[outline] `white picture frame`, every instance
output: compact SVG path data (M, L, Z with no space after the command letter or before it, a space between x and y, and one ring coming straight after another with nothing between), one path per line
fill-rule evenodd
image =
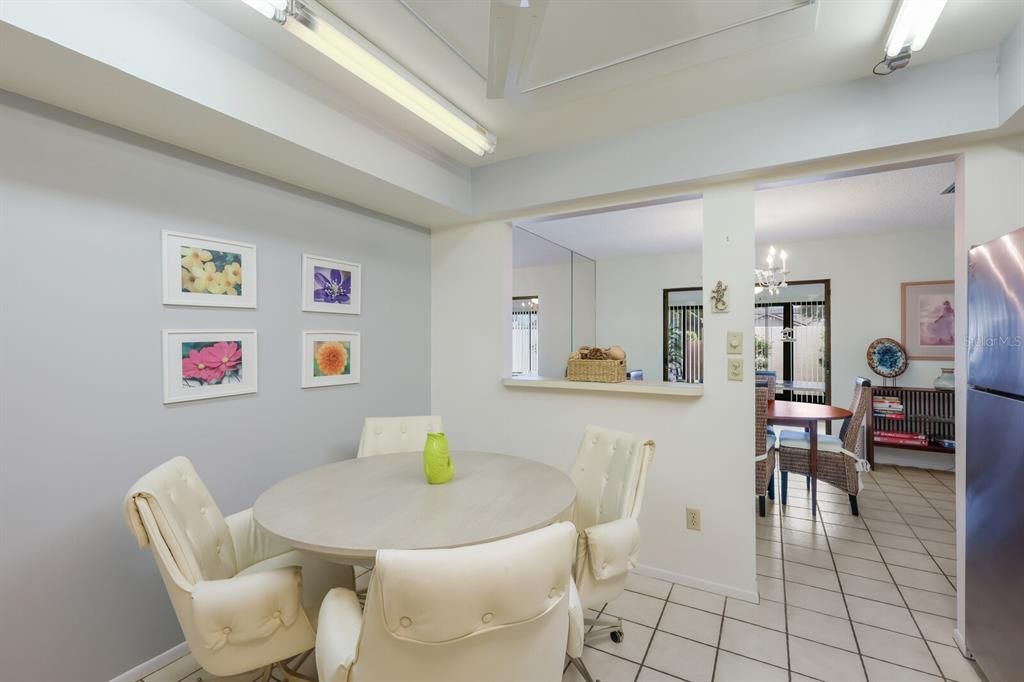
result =
M163 305L214 307L257 308L258 265L255 245L234 241L168 230L163 230L162 235ZM210 278L209 284L203 285L205 276Z
M361 313L361 264L309 254L302 254L302 311L357 315Z
M302 343L301 387L306 388L358 384L361 380L360 366L361 362L361 351L360 336L359 332L341 331L306 330L301 333ZM341 363L340 370L336 372L321 362L326 357L334 363ZM328 349L325 344L338 344L344 348L344 357L339 358L338 349Z
M255 393L258 387L258 342L256 329L214 330L164 329L162 334L163 362L163 403L167 404ZM203 362L203 355L216 355L208 362Z

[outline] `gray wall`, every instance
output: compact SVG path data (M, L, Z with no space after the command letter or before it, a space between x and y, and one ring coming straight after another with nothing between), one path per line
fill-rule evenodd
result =
M173 455L190 457L226 515L249 506L263 489L292 473L354 454L364 416L427 413L429 404L430 235L414 227L404 226L8 93L0 92L0 455L0 610L2 621L0 680L105 681L183 641L150 553L138 549L121 519L121 497L137 477ZM166 228L254 243L259 251L259 299L257 310L172 308L161 305L161 230ZM255 328L259 331L259 394L166 406L161 403L161 328ZM361 317L300 312L300 262L303 251L362 263L364 288ZM300 390L300 333L303 328L362 332L362 385Z

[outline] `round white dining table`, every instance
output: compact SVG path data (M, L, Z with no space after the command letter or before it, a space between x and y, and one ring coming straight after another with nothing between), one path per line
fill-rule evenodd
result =
M455 476L448 484L428 485L423 470L422 453L400 453L345 460L305 471L278 483L259 496L253 507L254 519L261 528L295 547L340 563L369 565L378 549L420 549L457 547L502 539L548 525L567 513L575 501L575 485L564 472L535 460L493 453L452 451Z

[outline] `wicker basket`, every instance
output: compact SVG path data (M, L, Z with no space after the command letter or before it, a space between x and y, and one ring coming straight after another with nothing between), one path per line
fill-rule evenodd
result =
M626 381L626 365L625 360L603 360L569 359L567 366L567 379L571 381L580 381L610 383L618 383Z

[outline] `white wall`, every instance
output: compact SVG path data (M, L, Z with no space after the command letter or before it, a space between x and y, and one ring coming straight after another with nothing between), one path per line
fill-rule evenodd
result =
M0 94L0 228L5 256L0 294L0 620L0 679L69 682L108 680L184 641L149 550L140 550L123 522L121 504L126 490L140 475L175 455L189 455L225 514L248 508L263 490L293 473L354 455L364 416L429 413L429 234L230 168L16 96ZM161 303L161 229L171 229L255 243L259 261L259 306L256 310L164 307ZM259 334L260 372L258 394L173 405L162 405L161 332L163 328L256 328ZM300 312L300 264L303 251L362 263L364 291L360 317ZM304 329L342 329L362 332L362 382L359 386L300 389L300 332Z
M573 259L572 322L572 346L573 350L583 345L596 345L596 262L573 252Z
M831 278L833 402L841 406L851 400L854 377L861 375L881 381L867 366L865 351L872 340L882 336L901 338L901 281L953 279L953 227L921 231L906 231L781 244L790 255L791 280ZM631 368L644 368L650 377L660 377L662 360L662 291L666 288L700 286L702 265L696 252L603 260L598 262L598 344L619 343L628 351ZM897 379L898 386L930 386L942 367L953 367L952 361L911 361L906 373Z
M564 376L567 357L572 347L571 335L572 297L572 267L569 259L572 253L566 250L566 263L558 265L545 265L515 268L513 276L513 296L539 296L538 328L539 374L543 376L558 377Z
M506 388L500 382L510 371L508 301L512 294L511 227L493 221L432 233L432 411L444 416L453 449L480 449L518 454L544 461L568 472L584 428L591 423L640 434L658 443L642 515L641 571L724 593L756 600L754 536L755 507L752 484L753 404L752 380L732 383L725 381L725 330L746 328L753 316L752 288L734 294L730 314L710 316L707 382L703 398L680 399L580 392L553 392ZM704 262L710 277L747 282L753 255L753 187L711 188L705 195L706 232ZM685 531L684 510L687 506L702 508L703 532ZM753 363L753 341L748 337L744 353L745 363Z
M957 189L955 243L956 309L966 310L968 249L1024 226L1024 135L978 144L966 149L957 164ZM970 633L965 631L965 600L970 598L965 586L965 531L968 526L966 515L966 463L971 454L967 447L966 391L967 385L966 345L960 342L956 348L956 422L957 442L956 465L956 505L958 624L956 636L962 647L965 636L969 645ZM958 315L956 338L967 339L966 315Z

